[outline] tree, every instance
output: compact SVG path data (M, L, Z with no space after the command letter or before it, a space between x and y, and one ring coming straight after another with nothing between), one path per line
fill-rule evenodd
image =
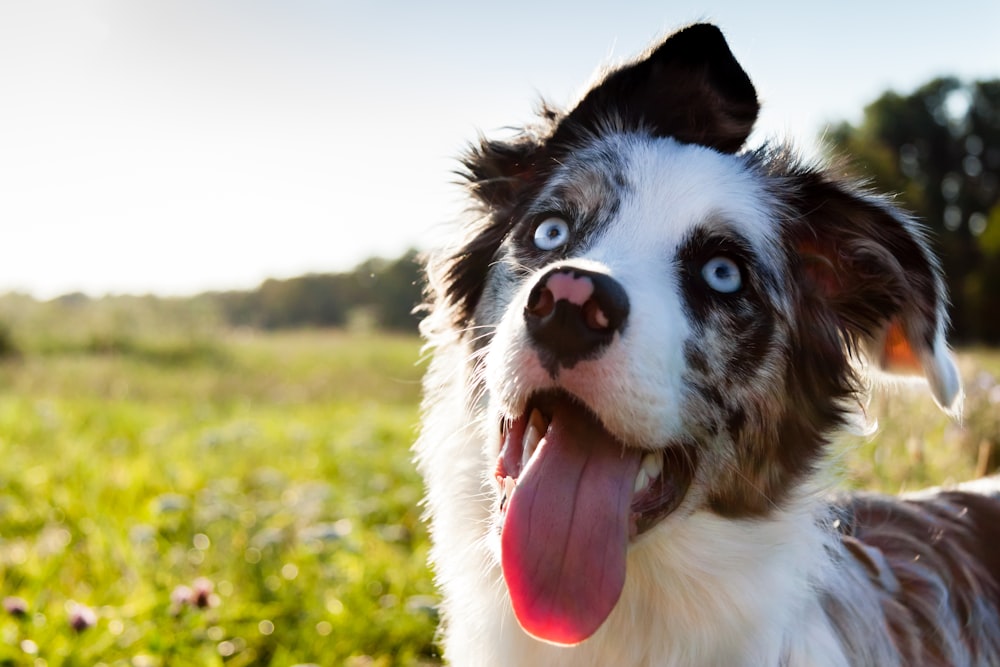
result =
M991 236L1000 232L989 228L1000 224L1000 216L993 214L1000 200L1000 80L965 83L949 76L932 80L907 96L888 91L866 108L859 128L843 122L829 135L837 152L851 156L877 189L899 193L903 204L922 218L934 232L933 239L940 254L952 302L952 323L956 339L1000 342L1000 327L995 323L994 294L1000 294L1000 271L996 267L1000 255L987 252L980 241L989 229Z
M410 250L401 257L394 260L375 259L364 262L355 269L354 274L359 283L364 285L367 291L364 301L369 304L376 323L383 328L400 331L414 331L420 318L412 311L422 300L422 280L418 254L415 250Z
M303 327L338 327L346 325L354 315L361 313L371 318L374 325L386 329L410 332L416 331L418 318L412 311L420 303L422 294L422 278L416 250L410 250L401 257L391 260L374 258L364 261L348 273L309 274L289 279L268 279L254 290L212 293L199 297L216 303L224 321L231 325L268 329Z

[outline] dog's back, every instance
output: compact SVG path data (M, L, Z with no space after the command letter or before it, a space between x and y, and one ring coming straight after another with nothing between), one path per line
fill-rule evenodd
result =
M843 599L851 588L828 590L827 612L852 653L864 657L873 638L886 637L886 652L899 654L893 665L1000 665L1000 477L978 481L967 489L933 490L905 498L868 494L845 495L837 500L835 526L847 555L846 569L862 572L878 598L881 614L868 618L858 618Z

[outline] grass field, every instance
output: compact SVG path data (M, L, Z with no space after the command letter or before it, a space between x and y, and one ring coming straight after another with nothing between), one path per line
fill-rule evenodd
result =
M231 334L184 338L80 340L60 345L47 338L0 364L0 594L0 665L355 665L434 665L435 594L426 564L426 533L419 520L421 487L410 460L422 369L417 339L367 334L303 332L267 335ZM843 442L840 459L852 485L891 491L966 477L993 464L987 460L1000 432L993 406L1000 398L992 373L1000 373L1000 354L980 352L962 357L970 389L964 426L950 424L925 393L905 391L877 399L871 408L884 425L877 441L858 437Z
M408 457L416 423L420 372L416 339L308 333L268 336L238 335L207 341L129 345L125 351L67 349L31 352L0 366L0 582L9 612L0 611L0 665L340 665L411 665L434 660L435 600L427 567L425 532L419 520L421 487Z

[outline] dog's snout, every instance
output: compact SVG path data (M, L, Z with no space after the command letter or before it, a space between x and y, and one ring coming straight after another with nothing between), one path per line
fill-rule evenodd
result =
M579 360L596 357L613 338L615 333L623 329L629 313L629 300L622 285L606 274L569 267L556 267L542 275L530 292L524 314L527 330L537 348L551 357L559 365L572 368Z

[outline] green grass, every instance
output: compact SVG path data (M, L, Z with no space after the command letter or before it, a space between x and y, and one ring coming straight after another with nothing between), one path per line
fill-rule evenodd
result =
M420 365L417 339L382 335L310 332L263 335L161 331L158 335L60 334L17 337L21 354L0 363L0 595L24 608L0 612L0 665L356 665L435 665L435 593L426 564L427 536L420 519L421 486L409 456L418 416ZM938 412L925 390L881 393L871 408L883 426L876 437L846 438L838 451L850 485L890 491L967 478L993 464L1000 428L994 404L1000 397L993 374L1000 373L1000 353L977 351L961 360L969 391L965 423L957 426ZM79 605L94 612L88 620Z
M25 601L25 614L0 614L0 665L252 665L417 664L434 661L434 593L426 566L426 536L419 519L421 487L410 460L419 393L419 343L415 339L311 333L268 336L231 336L190 346L159 342L160 353L137 352L137 345L101 352L93 350L30 351L0 369L0 591ZM71 628L75 603L96 611L96 625L77 632ZM176 601L194 583L211 590L201 607Z
M835 452L842 468L841 484L848 487L889 492L911 491L933 485L952 484L996 471L1000 461L1000 392L996 378L1000 373L1000 351L980 349L961 353L957 357L966 393L962 417L954 421L937 408L926 385L922 383L905 383L876 388L867 412L879 427L872 435L842 437Z

